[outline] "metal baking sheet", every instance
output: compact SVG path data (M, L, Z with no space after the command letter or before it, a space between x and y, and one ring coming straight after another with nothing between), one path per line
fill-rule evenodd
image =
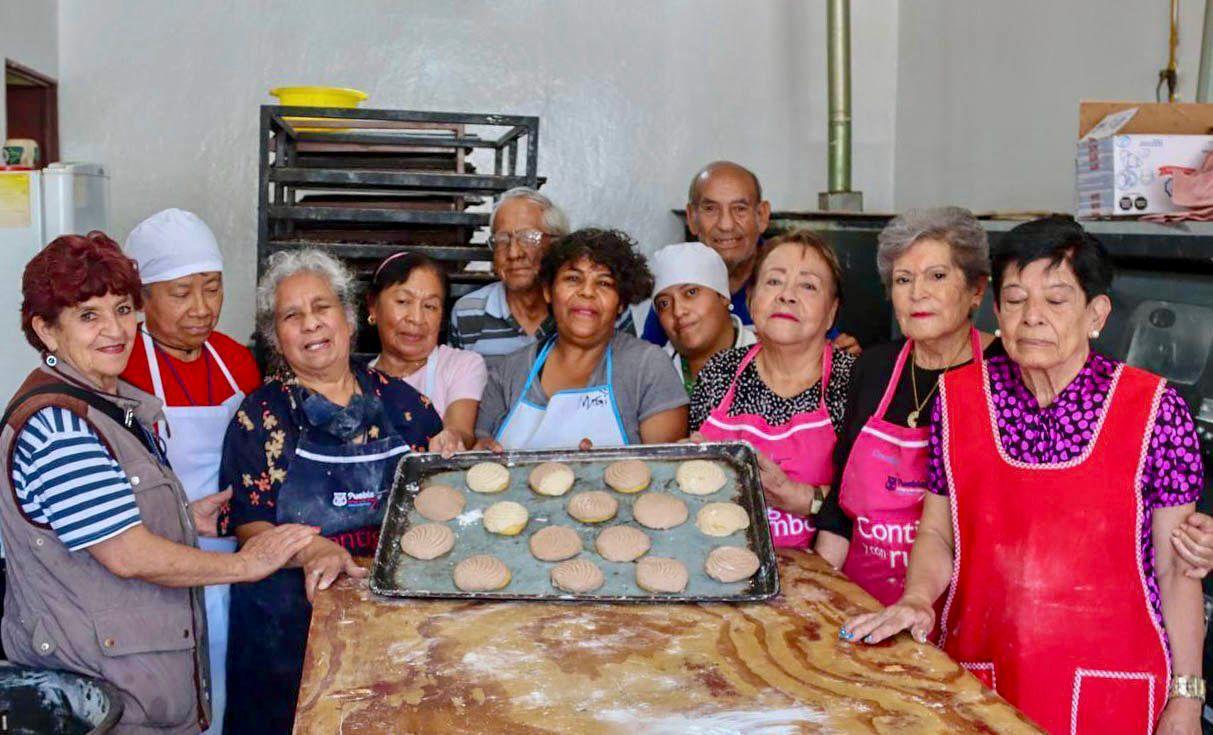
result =
M749 445L739 442L650 445L587 450L487 452L460 453L447 460L437 454L407 455L399 464L386 508L369 587L379 595L418 598L616 602L739 602L767 600L779 593L778 573L754 453ZM658 531L642 528L653 542L649 555L677 558L687 566L691 580L680 594L652 594L635 586L635 564L604 561L594 550L594 539L603 528L632 522L632 502L645 493L623 494L608 490L601 478L606 466L619 459L640 459L648 462L653 478L647 491L669 491L685 501L689 511L688 521L673 529ZM428 522L413 511L413 502L423 483L446 483L460 490L468 501L462 514L448 523L457 537L452 553L426 562L404 555L397 540L414 523ZM529 536L549 524L567 525L578 531L583 540L583 555L603 569L605 584L591 594L568 594L550 585L549 572L555 564L536 560L529 551ZM489 552L501 558L511 570L511 583L503 590L492 592L463 592L453 585L452 568L465 557ZM743 544L759 555L760 569L751 579L729 585L712 579L702 570L708 552L717 546ZM704 504L718 501L735 501L749 513L750 525L744 532L721 538L705 536L694 526L695 515ZM694 496L679 492L674 476L678 463L692 458L720 461L728 480L722 489L708 496ZM602 524L583 524L569 517L563 508L573 493L588 490L606 490L620 502L617 517ZM531 467L545 461L560 461L572 466L577 480L569 493L559 497L542 497L529 489L527 481ZM517 536L504 537L488 533L482 526L483 509L501 500L513 500L526 506L531 517L525 530ZM504 492L483 495L468 490L464 481L465 470L482 461L501 462L511 471L511 483Z

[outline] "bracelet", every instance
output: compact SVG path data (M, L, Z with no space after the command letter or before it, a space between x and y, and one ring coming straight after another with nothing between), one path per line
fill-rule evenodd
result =
M822 486L812 485L813 500L811 501L810 514L816 514L820 511L825 499L825 494L821 487Z
M1189 698L1205 701L1206 696L1206 684L1203 678L1195 676L1172 676L1168 694L1170 697Z

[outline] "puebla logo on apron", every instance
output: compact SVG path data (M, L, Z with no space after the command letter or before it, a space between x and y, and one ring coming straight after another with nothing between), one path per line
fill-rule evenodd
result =
M338 491L333 494L332 505L341 508L362 509L369 508L373 509L378 507L379 503L379 492L372 490L364 491Z

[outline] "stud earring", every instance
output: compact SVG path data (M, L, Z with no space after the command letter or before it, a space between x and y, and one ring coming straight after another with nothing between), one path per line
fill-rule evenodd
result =
M1100 335L1100 331L1096 329L1090 331L1089 335L1091 339L1098 339Z
M57 366L58 362L58 358L54 355L48 353L44 359L45 364L49 367L53 368Z
M368 324L371 325L375 325L376 323L375 317L373 315L369 315L371 316L368 316Z
M997 328L994 331L994 336L997 338L1001 338L1002 334L1001 329Z

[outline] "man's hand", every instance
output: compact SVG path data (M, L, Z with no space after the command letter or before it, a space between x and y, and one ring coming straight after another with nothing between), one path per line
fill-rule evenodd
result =
M198 535L208 537L214 537L218 536L217 523L219 515L232 496L231 488L223 491L205 496L193 502L189 506Z
M244 581L249 582L259 581L281 568L316 539L320 529L318 527L293 524L283 524L263 531L249 538L235 555L243 563Z

